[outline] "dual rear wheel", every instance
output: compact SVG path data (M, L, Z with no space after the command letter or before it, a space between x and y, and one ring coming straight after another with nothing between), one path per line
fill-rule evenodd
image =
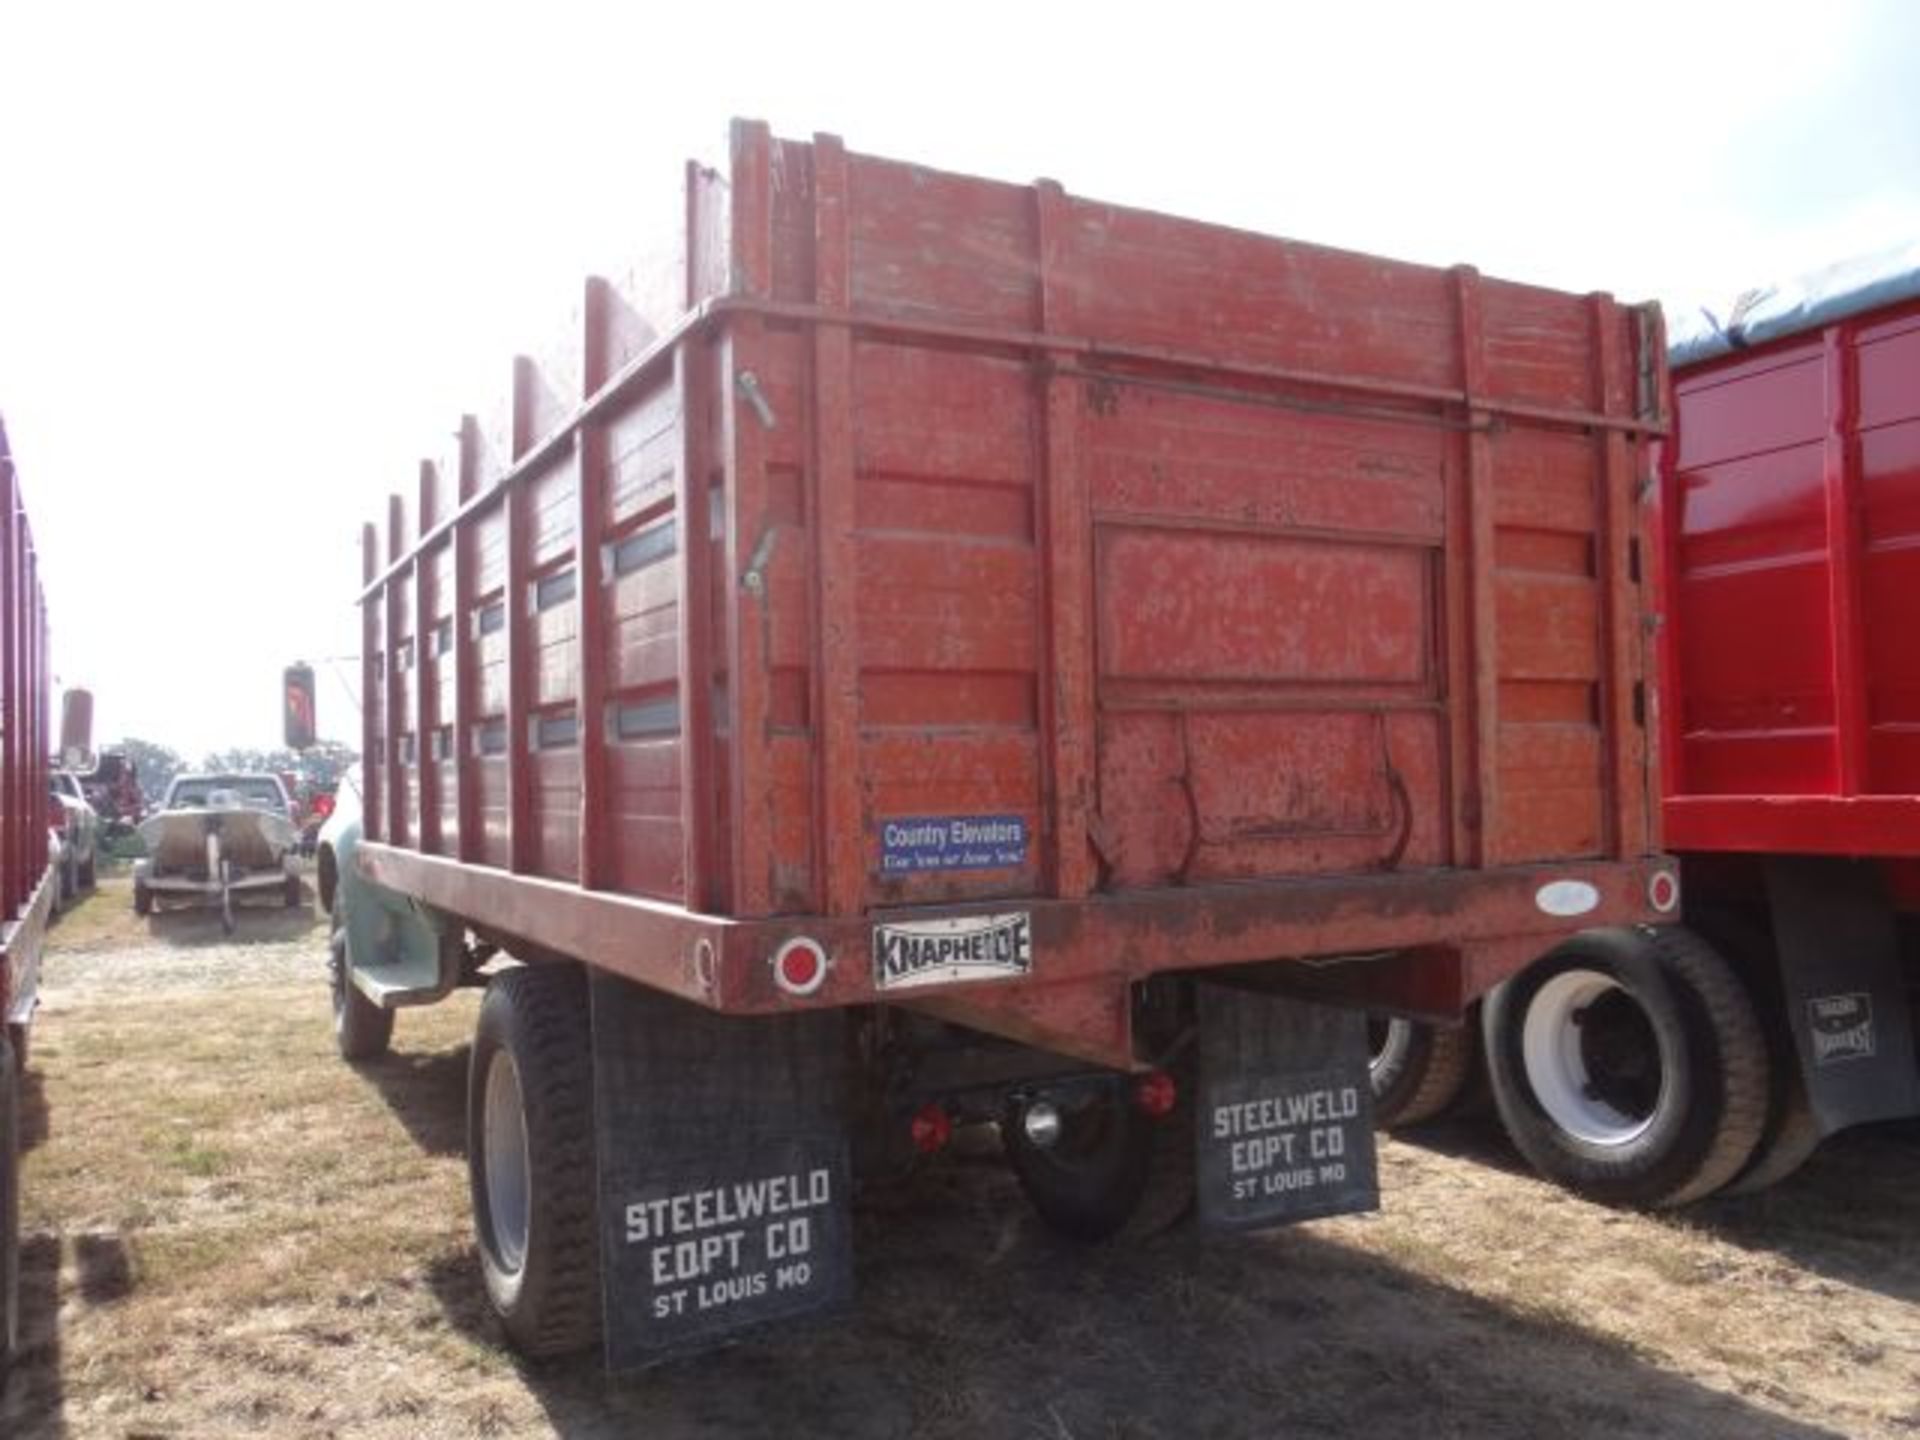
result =
M1443 1029L1399 1020L1375 1023L1372 1070L1377 1120L1390 1127L1418 1124L1454 1106L1470 1080L1477 1040L1492 1098L1513 1144L1541 1175L1604 1203L1656 1208L1682 1206L1719 1191L1759 1190L1792 1172L1818 1141L1794 1075L1778 1076L1753 999L1742 981L1716 951L1686 929L1598 930L1577 936L1489 994L1474 1028Z
M1602 1202L1665 1209L1699 1200L1735 1181L1759 1148L1768 1118L1770 1083L1768 1049L1752 999L1725 960L1684 928L1655 931L1616 930L1582 933L1490 994L1482 1011L1488 1072L1501 1119L1518 1150L1544 1175Z

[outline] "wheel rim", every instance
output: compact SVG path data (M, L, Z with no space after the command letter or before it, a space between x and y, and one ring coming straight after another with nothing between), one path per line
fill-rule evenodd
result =
M484 1100L484 1165L490 1246L502 1269L517 1274L525 1262L530 1224L530 1166L525 1125L517 1073L510 1056L497 1050L489 1061Z
M1546 1114L1565 1132L1584 1143L1611 1147L1633 1143L1651 1128L1666 1090L1665 1068L1651 1020L1636 999L1609 974L1581 970L1557 974L1539 988L1528 1007L1522 1030L1522 1059L1531 1090Z
M1367 1033L1369 1049L1369 1070L1371 1075L1377 1076L1381 1069L1404 1042L1407 1024L1404 1020L1369 1017L1367 1021Z

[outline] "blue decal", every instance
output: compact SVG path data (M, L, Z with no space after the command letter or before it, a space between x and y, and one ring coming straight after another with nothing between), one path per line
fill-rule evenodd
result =
M899 875L944 871L1011 869L1024 868L1028 858L1028 838L1025 818L1015 815L914 817L882 821L882 874Z

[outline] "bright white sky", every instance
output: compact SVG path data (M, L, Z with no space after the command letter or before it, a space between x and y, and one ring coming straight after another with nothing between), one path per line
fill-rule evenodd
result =
M1047 174L1076 192L1349 247L1629 298L1710 299L1920 234L1920 6L1894 0L1788 4L1208 4L759 5L577 7L552 0L501 14L484 5L63 4L0 0L0 395L43 556L60 677L95 689L100 738L134 734L188 750L277 743L279 667L356 650L357 530L467 411L486 411L515 352L545 347L588 271L621 269L677 201L681 160L722 160L728 116L760 116L786 136L835 131L855 149L1021 181ZM322 732L357 737L349 692L321 666Z

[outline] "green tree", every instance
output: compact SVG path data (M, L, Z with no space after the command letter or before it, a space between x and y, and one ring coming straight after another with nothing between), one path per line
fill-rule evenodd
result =
M183 758L171 748L155 742L129 737L105 749L124 751L134 766L138 783L149 804L156 804L162 799L171 780L186 767Z

